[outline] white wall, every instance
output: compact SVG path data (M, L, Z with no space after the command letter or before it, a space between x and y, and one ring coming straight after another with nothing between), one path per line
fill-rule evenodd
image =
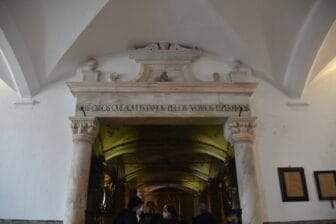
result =
M328 201L319 201L312 172L316 170L336 169L336 139L334 135L336 131L336 106L334 98L336 94L336 77L327 76L307 88L302 101L308 102L310 106L302 107L286 107L286 102L290 101L286 96L265 82L258 79L259 85L252 99L252 108L254 115L258 117L257 123L255 149L260 188L263 204L265 221L307 220L312 219L329 219L336 218L336 213ZM36 219L63 220L66 186L72 147L70 126L68 119L74 112L75 101L63 81L54 84L43 90L35 99L41 102L32 109L16 109L11 103L17 99L16 94L4 85L0 83L0 153L1 157L0 168L0 218L11 219ZM307 202L282 202L277 171L277 167L286 167L289 166L304 166L310 200ZM138 73L138 66L124 54L119 56L101 58L101 68L105 73L114 71L124 74L122 79L129 80ZM195 73L205 80L209 80L213 71L223 73L228 67L218 62L204 59L195 65Z
M325 219L336 219L336 210L332 209L329 201L319 201L316 187L313 175L313 171L322 170L336 170L336 140L335 136L336 132L336 106L335 102L336 88L336 76L329 76L318 82L313 86L309 86L300 102L307 102L310 106L286 106L286 102L294 102L265 82L259 80L259 85L251 101L253 114L258 116L256 134L255 152L258 163L259 176L261 181L260 192L264 201L264 206L265 221L281 221L302 220ZM309 196L309 201L301 202L282 202L277 171L277 167L303 167L305 172Z
M5 219L42 219L59 220L63 219L66 185L70 160L70 155L72 147L70 123L68 117L73 114L75 102L63 81L55 84L42 91L35 99L41 102L32 109L24 109L15 107L12 103L18 100L18 95L0 80L0 156L1 160L0 165L0 218Z

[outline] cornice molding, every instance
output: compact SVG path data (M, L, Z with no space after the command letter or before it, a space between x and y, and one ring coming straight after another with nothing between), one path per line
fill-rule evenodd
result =
M216 82L150 82L134 82L130 81L128 82L105 83L103 82L67 82L67 84L73 94L76 95L82 93L218 93L237 94L252 95L258 84L256 83L238 83Z

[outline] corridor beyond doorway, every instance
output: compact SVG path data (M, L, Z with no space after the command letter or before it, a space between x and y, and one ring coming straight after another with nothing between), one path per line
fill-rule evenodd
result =
M92 161L90 178L87 211L87 218L91 223L95 221L111 221L117 213L127 205L128 200L135 196L139 196L145 201L153 201L158 208L158 212L162 212L163 204L172 204L176 209L180 220L191 223L192 217L198 214L198 204L202 202L206 203L208 210L214 214L219 223L223 223L223 219L233 210L239 209L233 150L229 143L225 140L222 125L137 125L117 126L106 122L101 124L100 131L94 145L94 151Z

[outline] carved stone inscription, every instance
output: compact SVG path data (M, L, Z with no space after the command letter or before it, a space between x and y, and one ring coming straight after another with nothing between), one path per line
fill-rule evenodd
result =
M172 113L187 113L189 116L189 113L200 113L209 112L222 114L229 113L240 116L242 115L246 115L250 110L248 105L238 104L93 104L89 103L87 104L78 104L76 108L76 112L79 113L92 114L90 113L99 114L104 114L108 113L112 115L119 114L142 113L157 113L164 114L165 112Z

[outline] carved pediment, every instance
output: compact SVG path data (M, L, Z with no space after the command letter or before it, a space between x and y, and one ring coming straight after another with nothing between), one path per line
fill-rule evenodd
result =
M135 81L142 82L183 82L198 81L195 77L192 70L191 65L192 62L199 58L202 53L201 49L194 48L190 48L179 45L175 43L171 43L162 41L161 42L148 44L148 45L142 48L134 49L129 51L130 57L131 59L135 59L136 62L141 63L141 69Z
M140 83L145 82L149 84L155 83L158 85L165 83L164 86L172 82L172 86L178 83L183 83L190 82L196 84L205 84L206 82L197 79L193 72L192 63L202 55L202 50L195 47L188 47L173 43L162 41L160 42L152 43L140 48L129 50L129 57L139 63L140 63L140 70L138 74L132 82ZM88 60L86 65L81 68L83 75L83 81L88 82L113 83L119 85L119 83L127 83L124 81L119 81L121 75L115 72L103 73L98 69L98 61L93 58ZM252 73L252 71L248 66L246 67L240 60L233 60L231 64L231 71L223 74L216 72L212 73L212 81L219 83L246 83L248 75Z
M157 43L153 43L149 44L142 48L133 49L129 51L130 58L135 60L141 63L146 63L146 61L184 61L191 62L197 59L201 56L202 52L201 50L195 47L185 47L175 43L171 43L163 41Z
M140 122L153 122L169 124L195 121L191 119L205 118L207 122L214 123L223 122L228 116L250 116L249 98L256 88L256 83L247 82L246 78L252 71L237 60L231 70L227 74L213 73L211 81L202 81L195 78L192 67L194 61L200 57L202 51L196 48L189 48L173 43L160 42L150 44L144 47L129 51L131 57L141 64L137 78L129 81L118 78L122 75L115 72L99 70L98 61L90 58L86 66L82 67L83 82L68 82L72 94L77 97L76 115L96 117L107 117L115 119L121 122L129 122L131 117L135 119L145 118L150 120ZM245 76L238 81L234 76ZM227 75L229 79L222 76Z

